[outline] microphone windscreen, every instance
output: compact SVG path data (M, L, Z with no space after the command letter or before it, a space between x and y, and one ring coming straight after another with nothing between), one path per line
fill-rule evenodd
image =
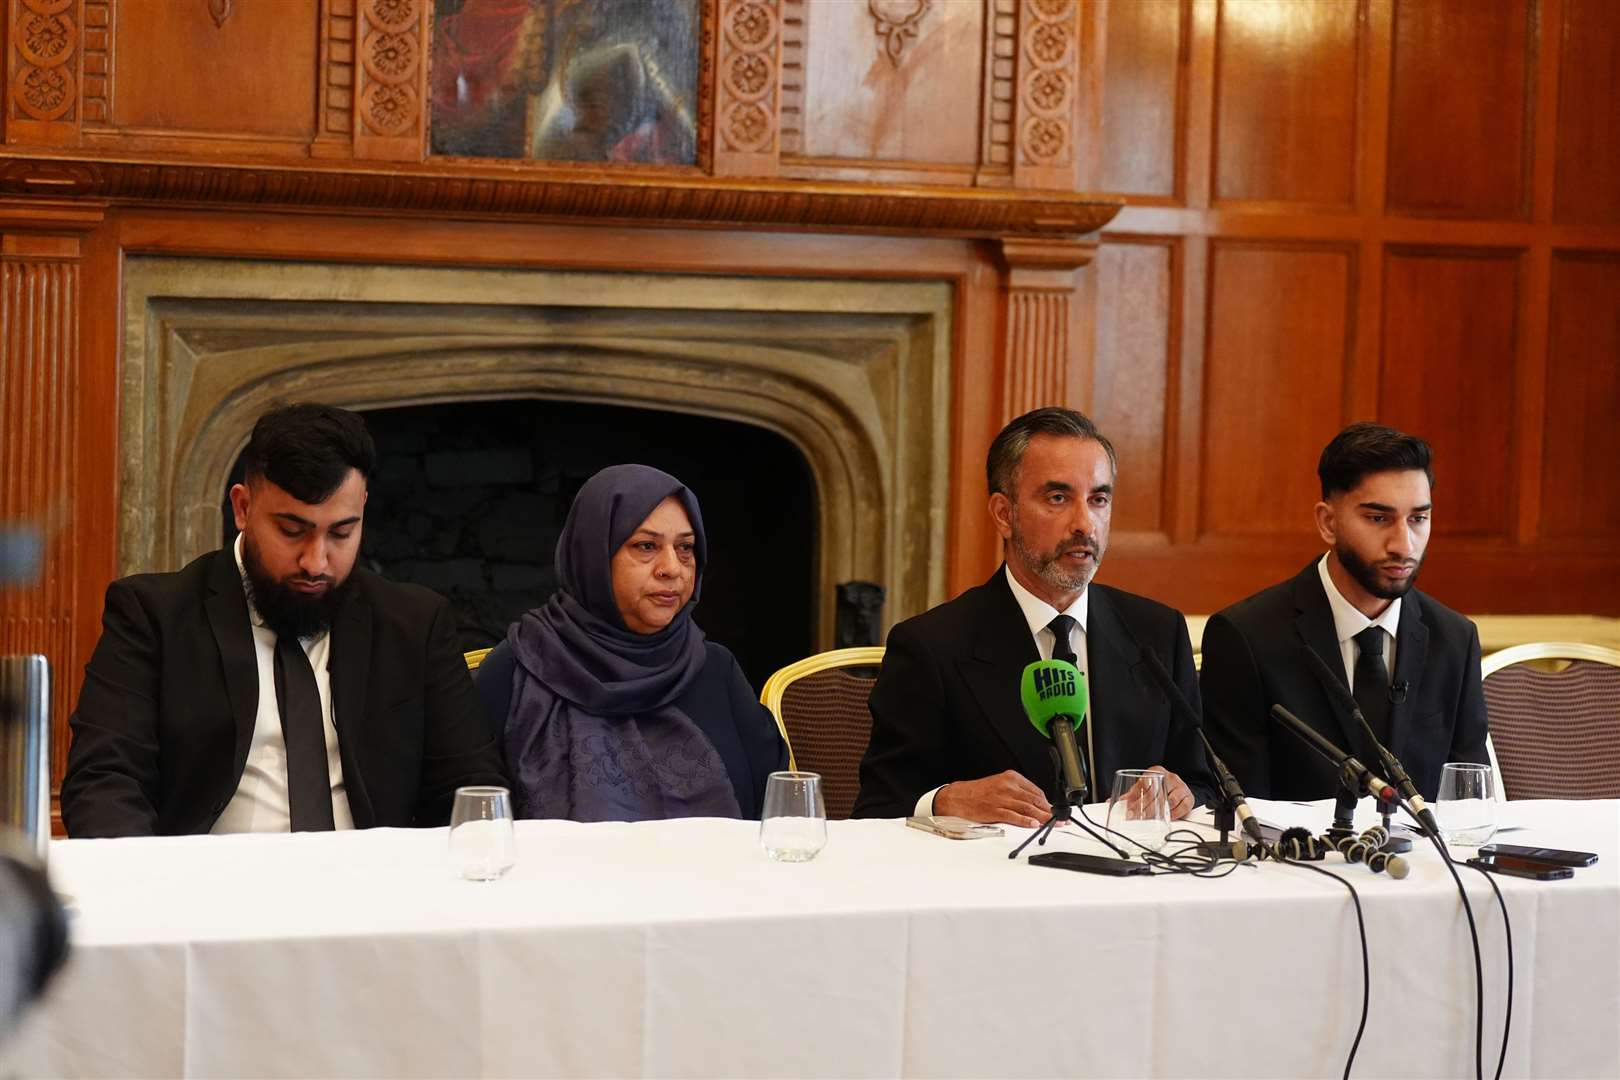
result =
M1050 738L1051 721L1060 716L1069 718L1077 729L1082 723L1088 710L1088 695L1085 677L1070 663L1060 660L1044 660L1030 664L1024 670L1021 681L1021 700L1026 715L1043 736Z

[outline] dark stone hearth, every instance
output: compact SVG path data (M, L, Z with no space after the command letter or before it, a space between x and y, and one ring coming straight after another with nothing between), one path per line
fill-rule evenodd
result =
M778 435L747 425L675 413L548 401L522 400L405 407L365 413L380 454L366 509L361 555L363 564L391 579L419 583L449 597L456 612L464 651L495 645L522 612L541 605L556 588L553 554L574 494L590 475L609 464L637 461L670 471L696 491L704 508L711 557L695 619L705 632L734 651L756 689L776 669L811 652L817 514L808 466L795 448ZM226 540L235 538L226 506Z

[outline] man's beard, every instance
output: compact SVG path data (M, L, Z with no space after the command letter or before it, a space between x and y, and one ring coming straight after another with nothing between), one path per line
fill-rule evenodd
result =
M1094 576L1103 554L1093 537L1072 536L1049 554L1036 552L1026 546L1016 512L1013 516L1011 542L1014 552L1025 568L1049 586L1061 592L1073 592L1086 588ZM1079 550L1090 551L1093 558L1079 567L1068 570L1061 561L1062 555Z
M1341 543L1335 545L1335 555L1341 565L1362 588L1371 595L1381 600L1394 600L1403 597L1414 585L1421 570L1422 560L1409 560L1414 570L1405 578L1392 585L1385 585L1373 565L1363 560L1352 550Z
M312 637L328 629L337 610L347 596L350 588L350 580L338 583L329 575L318 578L301 577L306 581L323 580L332 584L320 594L301 593L276 580L266 571L250 538L244 534L242 553L250 600L265 625L278 635L299 638Z

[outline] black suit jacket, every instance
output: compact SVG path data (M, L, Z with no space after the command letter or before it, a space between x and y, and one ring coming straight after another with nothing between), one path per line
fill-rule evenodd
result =
M1251 797L1279 799L1317 799L1335 796L1338 786L1336 768L1268 715L1271 705L1280 703L1337 745L1354 754L1377 773L1383 772L1362 733L1335 701L1302 651L1306 643L1348 684L1330 605L1314 559L1295 578L1267 589L1212 616L1203 635L1201 677L1206 729L1214 747ZM1443 763L1450 761L1486 762L1487 717L1481 679L1479 638L1473 622L1414 589L1403 598L1396 639L1390 745L1424 798L1434 799Z
M244 770L261 690L249 613L234 554L229 548L199 558L178 572L140 575L116 581L106 591L102 637L86 669L61 796L64 823L71 837L206 834L234 794ZM356 827L446 824L456 786L506 783L498 748L484 726L475 690L456 641L449 603L425 588L389 582L357 567L352 574L353 587L333 620L328 668L347 797Z
M1041 657L1002 569L983 585L893 628L870 700L873 729L860 769L861 784L854 817L897 817L911 814L920 795L947 782L973 780L1013 768L1059 801L1048 741L1034 728L1021 707L1020 682L1024 668ZM1106 800L1115 770L1162 765L1181 776L1202 803L1210 800L1214 786L1196 731L1175 721L1168 698L1156 687L1126 624L1144 647L1157 651L1196 710L1199 705L1190 643L1183 617L1171 608L1119 590L1091 584L1087 627L1088 687L1094 708L1090 717L1102 792L1092 791L1092 800Z

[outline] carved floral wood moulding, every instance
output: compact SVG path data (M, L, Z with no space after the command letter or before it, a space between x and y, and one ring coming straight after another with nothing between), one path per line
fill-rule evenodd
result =
M217 164L173 158L114 157L14 148L0 151L0 195L47 196L157 205L384 210L396 214L477 215L679 226L725 226L980 237L1012 235L1063 236L1095 232L1118 212L1121 202L1072 192L745 179L539 167L521 169L464 162L369 166L313 160L298 166Z
M780 156L779 122L782 40L782 0L720 0L715 48L715 141L713 171L718 175L774 176Z
M8 140L15 140L19 129L33 128L27 141L54 143L70 142L76 137L81 79L80 47L83 28L82 4L77 0L9 0L6 127Z

